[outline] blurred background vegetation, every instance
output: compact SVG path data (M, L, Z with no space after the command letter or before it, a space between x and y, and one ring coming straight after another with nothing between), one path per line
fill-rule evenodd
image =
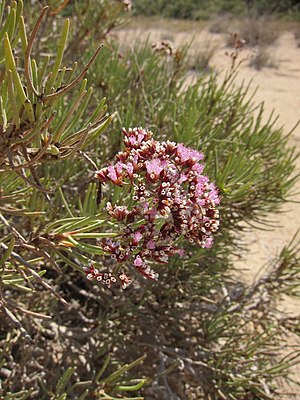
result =
M1 1L0 57L1 101L0 135L0 227L1 231L0 276L0 393L3 399L147 399L152 400L233 399L279 399L287 384L295 380L289 369L299 362L299 319L286 317L277 307L283 295L298 297L300 280L299 247L297 239L288 238L289 242L266 268L264 275L249 285L240 281L235 273L233 258L241 255L243 231L252 227L263 227L270 212L278 211L291 198L297 175L295 168L297 150L289 146L287 132L275 126L275 117L264 118L264 108L254 104L247 83L240 87L234 84L238 65L239 47L237 41L232 50L232 66L221 83L215 73L200 72L191 86L185 84L191 68L187 45L180 48L153 47L147 40L125 48L110 33L130 19L129 2L116 0L62 1ZM108 164L122 147L121 127L141 126L153 130L155 139L182 142L205 153L205 172L221 191L221 227L212 250L186 246L186 257L173 259L168 266L153 266L161 275L158 283L149 282L136 276L133 284L123 292L118 286L110 289L85 279L83 268L91 261L101 269L111 269L111 262L98 246L97 239L115 231L105 212L105 203L111 199L118 205L127 201L120 190L106 188L98 205L94 170ZM247 6L259 13L272 11L290 13L298 7L297 2L187 1L141 1L133 2L133 13L156 14L177 18L203 18L212 13L225 12L244 13ZM74 230L78 233L71 244L62 244L60 235Z
M264 14L278 14L285 17L299 18L300 4L298 0L230 0L212 0L208 1L204 0L179 0L171 2L166 0L133 0L134 9L137 15L145 15L149 16L154 15L159 15L171 18L192 19L208 19L214 14L230 13L236 15L240 15L249 16L249 14L261 15Z

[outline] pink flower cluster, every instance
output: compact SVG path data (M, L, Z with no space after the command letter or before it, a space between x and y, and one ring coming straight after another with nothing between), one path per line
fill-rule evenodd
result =
M115 220L122 224L121 232L118 240L108 239L102 240L101 245L104 251L109 254L118 263L130 265L145 277L156 280L159 275L150 267L150 263L168 263L169 258L175 254L183 256L184 250L177 247L175 243L179 237L184 237L192 244L200 245L204 248L209 248L213 242L213 234L219 228L219 214L216 207L219 203L218 192L214 184L209 182L208 177L202 174L204 165L199 162L203 159L203 154L186 146L169 141L160 142L153 139L151 131L141 128L136 128L127 130L123 129L125 149L117 154L117 162L96 172L95 176L103 184L108 183L126 188L130 185L132 202L131 207L107 204L108 214Z

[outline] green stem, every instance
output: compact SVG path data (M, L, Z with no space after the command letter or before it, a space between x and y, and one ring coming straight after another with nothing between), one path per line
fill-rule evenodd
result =
M64 196L62 189L59 186L58 190L63 203L66 209L66 210L71 217L75 217L74 216Z
M47 85L50 91L56 80L61 64L62 61L68 35L70 23L70 19L66 19L64 23L64 24L60 40L58 46L57 54L54 65L52 70L52 74L50 79L48 85Z
M30 122L34 122L35 120L34 113L32 105L30 101L27 97L23 88L23 87L19 74L18 74L16 66L14 57L12 51L8 34L7 35L7 31L4 35L4 49L5 53L6 65L7 70L11 70L12 71L12 75L16 88L18 94L23 105L28 115L28 117Z
M19 20L19 31L21 42L23 54L25 55L26 50L28 43L25 26L24 19L22 15Z
M75 237L76 239L83 238L81 239L94 238L112 238L118 236L118 234L116 233L109 233L105 232L101 233L90 232L86 233L78 233L72 234L72 237Z
M13 71L9 70L7 72L7 79L8 85L7 87L8 91L8 95L10 103L12 110L12 115L16 128L19 129L20 127L20 121L18 108L15 100L13 84L12 72Z
M144 383L145 385L145 380L143 379L135 385L129 386L120 385L115 387L114 389L120 391L136 391L143 387Z
M0 122L3 128L3 131L5 131L7 126L7 117L3 102L3 99L1 95L0 97Z
M11 240L4 253L0 261L0 265L2 266L9 258L10 257L14 247L15 243L15 238L12 234L11 239Z

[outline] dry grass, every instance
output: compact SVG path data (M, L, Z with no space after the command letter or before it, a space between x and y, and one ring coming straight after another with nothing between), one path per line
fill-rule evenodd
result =
M120 29L133 30L141 32L145 32L161 30L168 32L169 36L179 33L186 33L195 35L200 34L203 30L207 30L211 33L220 34L236 33L245 40L248 46L267 46L274 44L280 34L284 31L294 31L296 39L300 37L300 30L299 23L295 22L274 19L271 16L249 17L241 19L236 19L225 13L224 15L212 17L210 21L194 21L173 19L169 19L158 17L134 17L128 20L127 24L123 25ZM227 39L227 45L231 44L230 39Z
M300 26L298 23L297 25L294 29L294 36L298 47L300 47Z
M138 37L141 40L148 38L153 42L163 40L171 41L175 46L180 46L185 43L191 43L189 54L191 70L197 72L209 71L211 67L211 61L216 52L216 48L224 41L218 42L217 35L220 38L224 37L226 45L231 46L234 38L244 39L246 48L254 49L248 65L258 70L265 68L278 68L278 63L273 54L269 49L269 45L273 47L281 33L287 30L294 32L296 40L300 45L300 31L299 24L287 21L277 20L268 16L256 17L250 17L238 20L227 14L213 18L209 21L194 21L167 19L158 17L136 17L131 19L123 29L122 33L126 32L125 36L123 35L120 41L124 45L132 44ZM236 32L237 36L229 32Z
M211 61L214 55L216 50L216 46L212 45L210 42L206 42L208 43L200 50L196 50L190 55L189 59L190 69L197 72L209 72L211 69Z
M249 17L238 20L231 20L231 24L228 30L233 33L237 33L241 39L245 40L247 45L252 47L259 46L266 47L275 44L279 36L285 31L294 31L299 30L299 24L295 22L274 19L274 18L270 16L253 17ZM226 44L231 45L230 39Z
M275 43L281 33L275 21L271 19L264 17L254 18L250 18L246 18L240 21L233 21L229 31L239 34L237 35L246 42L247 46L255 47L256 46L268 46ZM230 36L227 43L230 47L232 44L232 40Z
M228 15L224 14L226 15L218 16L212 18L208 26L209 33L220 34L228 33L232 28L233 21L232 16Z
M278 62L276 62L276 60L273 55L271 55L267 48L264 46L259 46L252 57L250 59L249 65L257 70L260 70L264 68L278 68Z
M173 19L169 19L158 17L146 17L138 16L140 17L135 17L130 20L126 25L126 29L145 30L151 30L162 29L171 31L175 33L182 32L199 32L206 28L209 23L206 21L196 21ZM123 26L121 29L125 28Z

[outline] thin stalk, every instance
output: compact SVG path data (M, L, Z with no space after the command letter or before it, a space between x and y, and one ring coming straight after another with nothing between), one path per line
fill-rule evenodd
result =
M70 23L70 19L65 19L64 24L60 40L58 46L56 58L54 64L52 71L52 74L48 82L47 87L48 87L50 91L55 82L62 62L64 51L65 49L68 36L69 29Z
M7 30L8 37L12 40L13 39L13 35L15 30L16 18L16 10L14 6L13 7L11 11L10 18L10 22L8 27Z
M27 37L24 20L23 16L20 16L19 23L19 33L21 41L22 49L24 55L25 55L28 43Z
M33 343L33 340L28 333L24 327L18 319L7 307L3 306L2 306L7 316L20 331L22 335L28 342Z
M74 218L74 216L65 198L62 190L60 186L58 189L58 190L62 201L64 205L66 210L70 216Z
M49 8L49 6L45 6L42 10L40 15L33 29L29 39L27 47L25 52L24 63L24 70L26 79L31 89L36 96L40 96L33 84L32 77L31 64L30 57L34 40L37 34L39 28L41 24L43 18Z
M12 115L14 123L17 129L21 128L20 127L20 119L19 114L18 107L16 103L14 92L13 83L12 72L13 71L9 70L7 72L7 81L8 85L7 86L8 92L8 96L12 110Z
M3 99L1 95L0 97L0 122L2 126L3 132L6 130L7 124L7 117L3 102Z
M0 261L0 266L4 265L4 264L10 257L14 247L15 243L15 236L13 235L11 235L11 239L9 244L6 249Z
M32 105L30 101L27 97L23 88L23 86L19 75L17 71L17 69L11 47L9 38L7 33L5 33L4 38L4 45L6 64L7 70L11 70L12 72L13 79L16 87L16 90L24 107L26 110L30 122L34 122L35 120L34 113Z

